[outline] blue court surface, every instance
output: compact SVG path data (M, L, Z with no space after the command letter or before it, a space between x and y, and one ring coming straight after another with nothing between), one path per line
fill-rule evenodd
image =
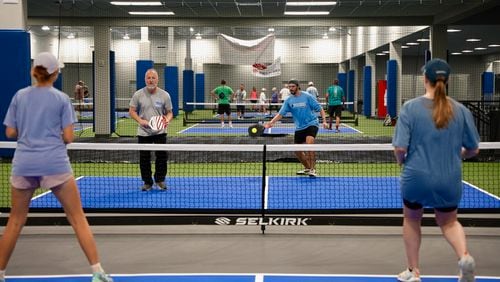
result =
M167 177L168 190L164 191L156 190L145 192L139 191L142 184L140 177L102 177L84 176L77 180L82 199L82 203L85 208L121 208L202 209L259 210L262 204L262 178L253 176L215 177ZM265 208L275 210L302 209L319 210L350 209L396 209L402 207L398 177L319 177L313 178L306 176L278 176L267 177L265 191ZM464 182L464 192L460 208L500 208L500 198L485 192L479 188ZM60 207L55 197L49 192L38 196L32 201L31 207L48 208Z
M248 128L251 124L244 124L234 123L233 128L229 127L227 121L222 129L220 123L204 124L196 124L188 128L178 132L178 133L183 134L229 134L248 135ZM359 134L363 132L344 124L339 127L339 133L334 130L328 130L323 128L319 128L318 135L350 134ZM295 131L294 125L290 123L285 125L281 124L265 130L264 133L271 134L288 134L293 135Z
M115 282L141 282L145 281L166 282L365 282L390 282L397 281L395 275L308 275L302 274L298 275L276 274L201 274L197 275L183 274L142 274L140 275L112 275ZM6 281L27 282L86 282L90 281L90 275L79 275L71 276L16 276L8 277ZM457 282L457 276L424 276L421 277L423 282ZM500 281L500 277L485 277L477 276L475 282Z

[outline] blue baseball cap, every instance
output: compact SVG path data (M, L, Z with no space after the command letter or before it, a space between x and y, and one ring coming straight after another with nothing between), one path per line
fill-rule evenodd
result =
M444 78L445 83L448 79L451 69L447 62L441 59L433 59L428 61L422 69L423 72L426 77L433 83L435 83L440 77Z

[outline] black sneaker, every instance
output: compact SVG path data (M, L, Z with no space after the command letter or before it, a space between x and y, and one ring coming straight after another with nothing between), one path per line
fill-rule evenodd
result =
M148 184L144 184L141 188L141 191L150 191L152 189L152 185Z
M165 182L157 182L156 185L158 186L159 190L167 190L167 186L166 186Z

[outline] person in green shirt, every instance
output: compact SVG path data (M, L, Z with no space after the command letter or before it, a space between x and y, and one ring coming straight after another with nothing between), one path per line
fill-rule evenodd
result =
M218 109L217 113L219 114L221 123L221 127L224 128L225 124L224 123L224 112L228 117L228 121L229 125L232 129L231 112L230 103L231 97L234 93L232 89L228 86L226 86L226 82L225 80L221 80L221 85L217 87L211 91L211 94L215 97L218 104Z
M342 104L345 100L344 90L338 85L338 80L335 80L332 86L327 89L326 98L328 102L329 124L329 129L332 130L332 121L334 116L336 119L335 130L338 134L339 130L340 120L343 107Z

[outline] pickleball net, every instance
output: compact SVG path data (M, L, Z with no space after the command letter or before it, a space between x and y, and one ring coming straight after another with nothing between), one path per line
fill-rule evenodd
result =
M80 191L84 208L88 211L111 212L139 212L254 213L264 211L271 213L327 213L344 212L365 213L400 212L402 206L399 188L400 167L395 163L391 144L328 144L306 145L168 144L75 143L68 146L68 152ZM482 143L479 157L463 162L463 177L464 193L460 208L467 211L500 212L500 143ZM155 170L154 151L166 151L168 155L166 180L167 190L161 190L155 187L150 191L141 191L142 181L139 166L139 151L151 151L153 174ZM0 142L0 148L4 155L1 159L0 208L5 211L10 208L9 178L12 160L9 155L17 144L13 142ZM39 189L31 205L32 211L60 211L61 207L49 190ZM296 151L315 151L317 176L296 173L303 169L295 155Z

